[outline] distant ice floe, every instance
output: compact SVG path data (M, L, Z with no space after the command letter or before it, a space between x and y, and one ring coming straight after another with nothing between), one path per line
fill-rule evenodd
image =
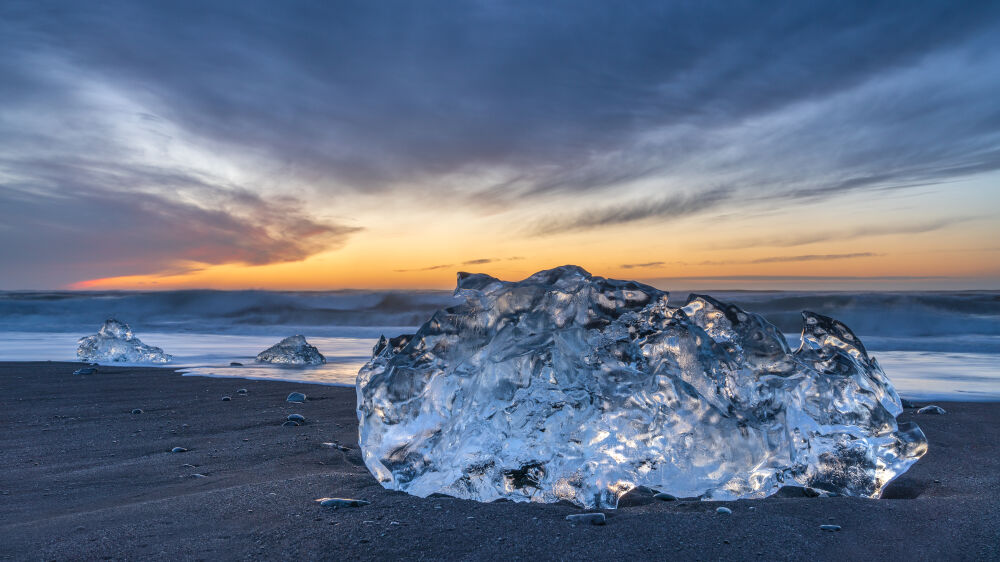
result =
M256 358L256 362L295 366L319 365L326 363L326 359L315 346L310 345L302 335L296 335L285 338L273 346L259 353Z
M162 364L171 361L171 356L158 347L148 345L136 338L128 324L112 318L107 320L97 334L81 338L78 343L77 355L82 361L101 363L149 363Z
M615 508L623 495L640 485L678 497L724 500L766 497L786 486L805 486L852 496L879 497L884 487L926 452L925 434L912 422L896 423L903 406L891 383L857 337L843 322L805 311L799 349L792 351L780 331L759 315L705 295L690 295L679 307L668 303L668 293L640 283L595 277L577 266L564 266L509 283L483 274L460 274L456 292L466 303L437 312L413 334L381 339L357 379L360 442L367 467L383 486L421 496L439 493L486 502L502 499L543 502L566 500L585 507Z

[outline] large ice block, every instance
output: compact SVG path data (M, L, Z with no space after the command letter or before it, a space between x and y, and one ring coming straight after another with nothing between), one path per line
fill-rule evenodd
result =
M166 363L171 360L171 356L158 347L147 345L136 338L128 324L112 318L106 321L97 334L81 338L78 343L77 356L84 361L102 363L116 362L139 363Z
M896 424L901 401L880 367L849 328L832 319L805 311L801 346L793 352L777 329L760 316L706 296L692 295L682 307L670 306L667 293L641 283L597 278L574 265L537 273L521 282L504 282L483 274L460 274L456 292L466 303L436 313L415 334L380 340L356 380L363 461L383 486L421 496L437 492L474 500L569 501L582 506L613 508L623 494L640 485L678 496L721 500L764 497L787 485L808 486L854 496L878 497L887 483L910 467L926 450L926 438L915 424Z

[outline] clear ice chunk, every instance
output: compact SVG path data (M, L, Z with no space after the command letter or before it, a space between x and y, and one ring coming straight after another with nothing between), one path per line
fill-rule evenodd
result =
M171 360L171 356L165 353L161 348L145 344L135 337L128 324L112 318L106 321L97 334L81 338L78 343L77 355L82 361L101 363L125 362L130 363L166 363Z
M256 362L296 366L317 365L326 363L326 359L315 346L310 345L302 335L296 335L285 338L273 346L259 353L256 358Z
M801 345L793 352L777 328L758 315L703 295L692 295L682 307L668 305L668 293L640 283L595 277L575 265L538 272L521 282L505 282L486 275L460 273L456 292L466 303L437 312L414 334L379 340L356 382L361 447L366 465L383 486L423 497L437 492L486 502L498 499L544 502L566 500L588 508L616 508L619 498L638 485L680 497L726 500L769 496L785 485L806 486L852 496L879 497L886 484L905 471L926 451L926 439L916 424L896 424L902 404L888 379L851 330L836 320L805 311Z

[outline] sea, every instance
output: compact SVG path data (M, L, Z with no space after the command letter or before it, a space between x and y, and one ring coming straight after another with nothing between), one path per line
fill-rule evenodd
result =
M174 358L168 365L190 376L228 377L293 381L351 387L381 334L388 337L412 332L437 310L459 303L450 291L351 291L303 292L184 290L149 292L112 291L108 292L17 291L0 292L0 361L75 361L78 338L95 333L106 319L113 317L128 323L142 342L162 348ZM847 293L843 292L713 291L710 295L763 315L783 332L794 349L798 344L803 309L838 318L859 336L871 355L875 356L901 396L915 400L958 401L1000 401L1000 291ZM328 363L317 367L293 368L254 364L256 354L285 337L301 333L327 357ZM690 291L671 292L671 302L682 304Z

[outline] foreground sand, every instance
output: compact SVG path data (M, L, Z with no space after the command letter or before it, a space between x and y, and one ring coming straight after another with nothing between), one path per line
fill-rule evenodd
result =
M943 403L947 416L904 414L904 419L916 418L930 441L930 452L888 490L884 500L845 498L777 498L726 503L733 515L718 515L712 502L654 502L608 511L607 526L572 526L563 517L580 511L571 506L503 503L483 504L443 497L422 499L384 490L366 471L357 448L354 389L290 383L183 377L167 369L104 368L96 375L72 376L79 363L0 363L0 420L0 559L113 559L154 557L184 559L314 559L321 558L576 559L621 558L842 560L847 559L1000 559L1000 404ZM333 510L319 507L312 500L326 495L371 500L367 507ZM287 413L302 413L310 422L301 428L280 426ZM306 392L310 401L300 406L284 402L289 391ZM843 526L840 532L823 532L818 526L829 523ZM334 440L351 448L347 452L321 445ZM175 445L190 449L185 453L168 453ZM250 390L246 397L235 394L238 387Z

